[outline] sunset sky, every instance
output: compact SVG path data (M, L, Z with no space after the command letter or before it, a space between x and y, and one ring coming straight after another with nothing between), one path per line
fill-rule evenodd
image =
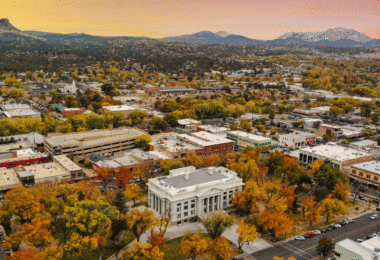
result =
M0 18L8 18L13 25L21 30L34 30L48 32L66 33L83 32L88 34L108 36L143 36L156 37L175 36L203 31L210 31L214 32L222 30L234 34L242 35L250 38L267 40L276 38L289 31L322 31L330 28L343 27L356 30L376 39L380 39L380 0L251 0L1 0Z

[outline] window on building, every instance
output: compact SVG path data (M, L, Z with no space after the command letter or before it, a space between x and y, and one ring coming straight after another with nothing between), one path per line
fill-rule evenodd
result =
M230 199L229 204L232 204L232 200L231 201Z
M184 210L187 210L188 209L188 205L186 205L185 207L184 205Z
M358 174L361 176L363 176L363 173L361 172Z
M377 181L378 181L378 177L374 177L374 180Z
M181 207L177 207L177 212L180 212L181 211Z
M207 199L204 199L204 205L207 205Z
M195 203L193 204L191 204L191 208L195 208Z
M226 202L223 202L223 206L226 206Z
M178 202L177 207L180 207L181 205L181 203L179 203Z
M372 175L368 174L365 176L369 179L372 177L370 176Z
M195 200L191 200L191 203L195 203Z
M184 212L184 217L188 216L188 212Z
M352 170L352 174L356 174L356 170Z
M188 205L188 201L187 201L183 203L185 204L183 205Z
M233 192L233 190L230 190L229 193L232 194Z
M195 210L192 210L191 213L193 216L195 214Z
M179 214L178 213L177 218L181 218L181 214Z

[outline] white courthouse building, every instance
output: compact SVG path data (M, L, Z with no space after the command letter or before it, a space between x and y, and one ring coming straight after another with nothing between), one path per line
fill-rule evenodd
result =
M164 214L170 211L172 216L171 222L177 224L185 223L194 221L210 212L220 211L233 205L231 199L237 190L242 190L244 184L241 178L237 177L237 173L230 170L224 167L210 167L197 170L194 166L190 166L182 168L171 170L167 176L149 179L148 184L148 207L158 215Z

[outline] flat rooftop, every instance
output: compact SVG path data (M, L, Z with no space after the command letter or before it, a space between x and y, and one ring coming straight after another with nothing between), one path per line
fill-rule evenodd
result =
M178 124L182 125L186 125L199 124L203 124L201 123L203 122L192 119L180 119L179 121L178 119Z
M225 144L234 142L232 140L222 137L218 135L213 134L203 131L199 131L201 132L192 133L191 135L183 134L178 135L178 137L185 141L188 140L201 146L206 147L212 145Z
M114 112L119 111L129 111L138 110L138 108L126 105L118 105L116 106L107 106L103 107L104 109L109 110Z
M172 152L181 152L197 150L201 149L201 148L197 146L184 141L182 141L176 138L168 138L157 142L158 145L165 148L167 151Z
M351 167L354 167L363 170L375 173L380 174L380 162L378 161L373 161L375 160L367 162L356 164L351 165Z
M12 186L22 185L21 184L21 183L17 176L17 175L14 170L15 169L0 168L0 190L3 190L8 188L12 188Z
M233 131L229 132L230 134L237 135L237 136L246 138L257 141L271 141L271 139L266 137L264 137L257 135L244 132L240 131Z
M45 141L54 147L61 146L75 146L82 147L98 145L105 143L115 142L117 140L129 139L133 139L138 137L143 134L147 133L137 128L119 128L111 130L106 129L102 130L95 130L76 133L52 135L45 138Z
M354 145L356 146L363 147L371 145L377 145L377 141L375 141L367 139L367 140L360 141L354 142L353 142L349 145Z
M58 177L71 177L70 172L68 171L58 164L54 162L43 164L38 164L26 166L23 166L24 170L29 172L34 175L35 180L47 178Z
M231 130L230 128L217 126L207 125L201 125L203 126L199 126L206 131L212 133L222 132L226 132Z
M76 164L66 156L64 155L56 155L58 156L53 156L53 160L57 162L69 171L71 172L74 171L78 171L82 170L82 168Z
M342 146L332 145L323 145L319 146L313 147L308 147L300 149L301 154L302 152L311 154L319 156L323 158L333 159L334 160L341 161L345 161L363 157L370 156L370 154L352 149L343 147Z

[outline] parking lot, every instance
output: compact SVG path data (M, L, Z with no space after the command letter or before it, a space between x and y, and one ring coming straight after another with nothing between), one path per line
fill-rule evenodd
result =
M316 258L318 256L316 249L318 242L323 236L327 236L334 243L336 243L347 238L354 240L361 239L366 240L367 235L380 232L380 222L379 218L375 220L370 220L370 216L374 213L370 213L355 219L357 223L350 223L346 225L328 232L317 235L311 238L307 238L303 241L296 240L292 240L285 243L280 243L275 246L252 254L253 257L258 260L271 260L275 256L283 257L286 259L292 256L299 260L308 260Z

